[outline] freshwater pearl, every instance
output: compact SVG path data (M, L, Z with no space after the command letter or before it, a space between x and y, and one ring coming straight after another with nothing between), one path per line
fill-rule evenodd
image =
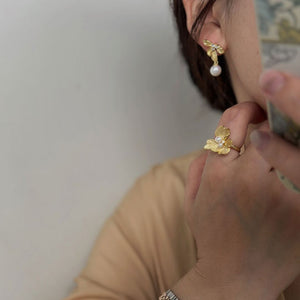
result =
M212 76L217 77L220 75L221 75L222 71L222 68L218 65L213 65L210 70L210 72Z
M217 136L215 139L216 143L217 141L218 147L218 148L222 148L224 146L225 142L222 137Z

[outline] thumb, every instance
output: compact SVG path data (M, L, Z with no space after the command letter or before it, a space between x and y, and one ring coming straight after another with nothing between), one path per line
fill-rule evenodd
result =
M187 179L185 191L185 195L184 208L186 216L189 216L195 200L201 181L202 174L205 166L208 154L208 151L205 151L190 164Z

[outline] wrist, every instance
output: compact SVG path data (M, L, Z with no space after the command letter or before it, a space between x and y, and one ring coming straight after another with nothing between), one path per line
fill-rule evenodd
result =
M174 285L171 289L180 300L197 300L201 299L222 300L230 300L234 299L253 300L253 299L260 300L273 300L278 299L276 293L273 293L268 289L257 283L253 284L253 281L248 282L244 282L240 280L239 282L229 283L224 284L211 282L200 273L197 267L193 267L189 272Z
M194 267L177 282L171 289L180 300L194 300L198 299L200 295L202 295L203 291L199 286L199 282L202 282L199 278L199 274Z

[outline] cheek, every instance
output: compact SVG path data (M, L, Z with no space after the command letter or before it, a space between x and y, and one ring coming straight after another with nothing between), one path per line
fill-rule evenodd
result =
M262 67L260 49L257 36L255 30L252 31L248 30L244 30L241 34L236 36L236 41L235 39L236 46L232 50L232 54L233 60L237 74L240 79L242 85L247 91L249 95L256 98L260 96L260 91L258 83L259 77L262 71Z
M256 18L254 4L253 0L247 0L243 1L237 1L236 7L234 9L232 18L228 24L227 36L228 46L228 54L231 58L231 62L236 73L237 78L239 78L240 84L244 90L244 93L261 104L263 103L263 97L258 84L258 80L262 70L261 56L257 30Z

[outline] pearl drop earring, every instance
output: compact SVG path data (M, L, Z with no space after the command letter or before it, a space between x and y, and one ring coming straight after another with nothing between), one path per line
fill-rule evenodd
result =
M213 43L208 40L204 40L204 45L210 48L209 49L207 52L207 55L212 59L214 63L210 70L211 75L215 77L217 77L221 75L222 71L222 69L218 61L218 54L222 55L223 54L225 53L224 49L219 45Z

